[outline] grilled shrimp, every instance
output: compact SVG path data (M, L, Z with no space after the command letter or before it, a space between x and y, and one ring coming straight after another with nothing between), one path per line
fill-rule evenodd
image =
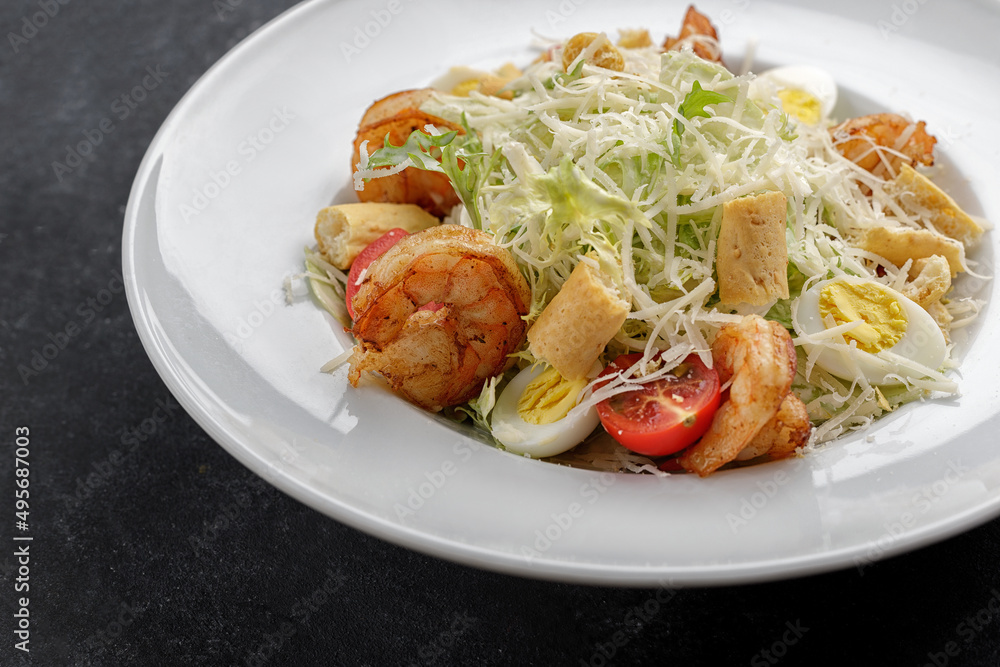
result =
M510 253L494 244L487 233L455 225L441 225L405 237L370 265L352 302L356 317L352 331L358 342L353 351L349 379L356 387L363 370L383 375L394 390L430 412L465 402L476 396L487 379L504 371L513 362L508 356L524 344L531 291Z
M792 455L796 449L805 445L808 441L812 428L806 406L795 394L790 392L785 397L776 413L761 429L750 442L737 456L737 460L748 460L766 455L772 459L779 459Z
M406 90L391 94L376 101L367 109L360 122L358 127L366 127L410 112L419 111L421 105L432 96L433 90L429 88Z
M775 416L789 392L797 368L797 359L790 335L779 323L767 321L756 315L748 315L736 324L726 324L721 327L712 345L714 365L723 383L731 381L728 398L719 407L708 430L701 440L683 453L678 461L686 469L705 477L737 457Z
M461 128L439 117L420 112L420 105L433 93L428 89L399 92L376 101L363 116L355 139L352 161L356 160L362 143L367 140L369 152L383 146L387 135L393 145L398 146L405 142L411 133L430 124L442 130L457 130L461 133ZM370 180L357 195L362 202L410 203L418 205L439 218L447 215L460 200L446 175L410 167L399 173ZM352 163L352 171L356 170L357 165Z
M934 164L933 150L937 139L925 131L925 123L921 121L914 123L899 115L888 113L880 113L848 120L830 129L836 151L862 168L883 179L894 178L903 162L913 166L917 163L927 166Z
M667 37L662 46L663 51L677 50L689 44L696 55L706 60L722 63L721 50L719 44L717 31L708 18L696 10L694 5L690 5L683 20L681 29L677 38Z

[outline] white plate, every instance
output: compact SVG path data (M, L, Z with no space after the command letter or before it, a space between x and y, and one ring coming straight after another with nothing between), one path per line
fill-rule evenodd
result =
M803 459L718 473L710 478L603 475L520 458L491 448L381 390L349 388L343 371L327 376L317 370L348 342L331 319L307 299L286 307L281 294L282 278L301 269L302 247L310 243L315 212L332 201L349 201L349 152L358 119L369 102L395 90L424 85L452 64L489 66L530 60L531 30L550 35L646 24L657 38L676 31L685 7L651 2L607 10L595 3L494 3L473 8L468 2L435 3L433 13L404 0L380 3L314 2L295 8L247 40L209 71L171 113L140 166L126 214L123 255L129 301L142 342L163 380L200 425L241 462L286 493L344 523L404 546L468 564L534 577L620 584L712 584L763 580L866 564L967 529L1000 511L1000 457L992 445L1000 425L996 376L1000 363L996 320L988 310L962 348L965 354L959 399L908 406L869 430ZM938 137L944 181L970 211L1000 221L994 166L1000 161L998 62L983 55L1000 29L995 4L902 2L874 16L868 3L809 3L814 8L737 0L701 3L720 28L727 60L734 67L755 39L757 63L819 65L841 83L840 115L885 109L913 111ZM991 270L996 236L975 257ZM982 281L980 295L996 303L995 282Z

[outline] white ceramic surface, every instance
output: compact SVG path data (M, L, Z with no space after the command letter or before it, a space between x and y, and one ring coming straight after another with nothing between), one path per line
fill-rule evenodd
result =
M348 343L342 331L307 298L287 307L280 292L284 276L300 271L303 245L310 244L315 211L332 202L349 201L349 152L357 121L369 102L389 92L426 84L451 65L493 66L530 60L532 33L567 36L583 30L648 25L656 37L676 32L686 3L622 2L609 8L594 2L435 2L394 2L313 2L294 8L234 49L195 85L165 122L139 169L124 222L124 261L128 298L140 337L156 368L186 410L232 455L275 486L333 518L393 542L460 562L528 576L623 585L714 584L765 580L866 564L970 528L1000 512L1000 454L994 449L1000 410L998 325L992 304L968 337L960 337L962 397L908 406L871 428L806 458L718 473L710 478L601 475L521 458L479 444L474 438L378 389L350 389L343 370L327 376L317 370ZM1000 106L1000 58L992 45L1000 29L998 3L779 3L735 0L698 4L720 26L727 62L736 68L751 44L761 65L808 64L826 68L842 86L837 116L888 109L910 111L938 135L943 182L971 212L1000 221L1000 196L994 186L1000 139L995 113ZM974 257L991 271L997 239L991 235ZM996 303L995 281L974 282L980 296Z

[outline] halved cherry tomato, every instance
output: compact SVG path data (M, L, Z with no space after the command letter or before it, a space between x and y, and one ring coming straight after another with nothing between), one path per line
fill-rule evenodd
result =
M603 426L613 438L628 449L645 456L662 456L678 452L697 441L708 429L720 401L720 380L715 370L707 368L697 355L693 354L683 360L673 371L634 390L613 396L597 404L597 410ZM627 369L642 358L642 352L620 356L601 373L602 377Z
M367 268L372 262L383 254L403 237L407 236L408 232L400 228L395 228L388 231L363 249L356 257L350 267L346 289L346 305L351 318L355 318L352 302L355 294L359 288L359 278L363 270Z

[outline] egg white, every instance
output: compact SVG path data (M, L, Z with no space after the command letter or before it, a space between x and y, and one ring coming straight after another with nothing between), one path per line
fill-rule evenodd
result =
M484 71L464 66L457 66L449 69L450 70L431 82L430 87L436 90L447 93L451 93L454 88L467 81L482 79L489 74Z
M511 380L501 393L492 411L491 426L492 434L508 451L536 458L544 458L565 452L581 442L596 428L600 420L595 406L582 411L575 407L564 418L549 424L532 424L523 420L518 413L518 401L529 383L546 370L545 365L537 364L523 369Z
M828 118L837 102L837 86L832 76L823 70L812 66L796 65L779 67L760 73L751 83L750 94L751 98L761 100L767 99L772 94L782 89L795 89L803 91L811 95L819 101L822 119ZM773 87L773 91L768 91L768 87Z
M849 380L855 379L858 370L872 385L901 384L901 380L893 375L917 379L925 375L919 368L909 365L908 361L936 371L946 359L947 344L939 327L927 311L900 292L878 283L900 301L908 323L906 331L895 345L876 354L869 353L843 343L841 337L837 336L824 342L803 340L801 344L811 359L816 346L824 348L815 358L816 365L835 376ZM868 284L874 281L852 276L842 276L819 282L803 292L798 301L795 323L797 332L806 339L826 331L819 309L820 292L829 283L839 281L854 284Z

